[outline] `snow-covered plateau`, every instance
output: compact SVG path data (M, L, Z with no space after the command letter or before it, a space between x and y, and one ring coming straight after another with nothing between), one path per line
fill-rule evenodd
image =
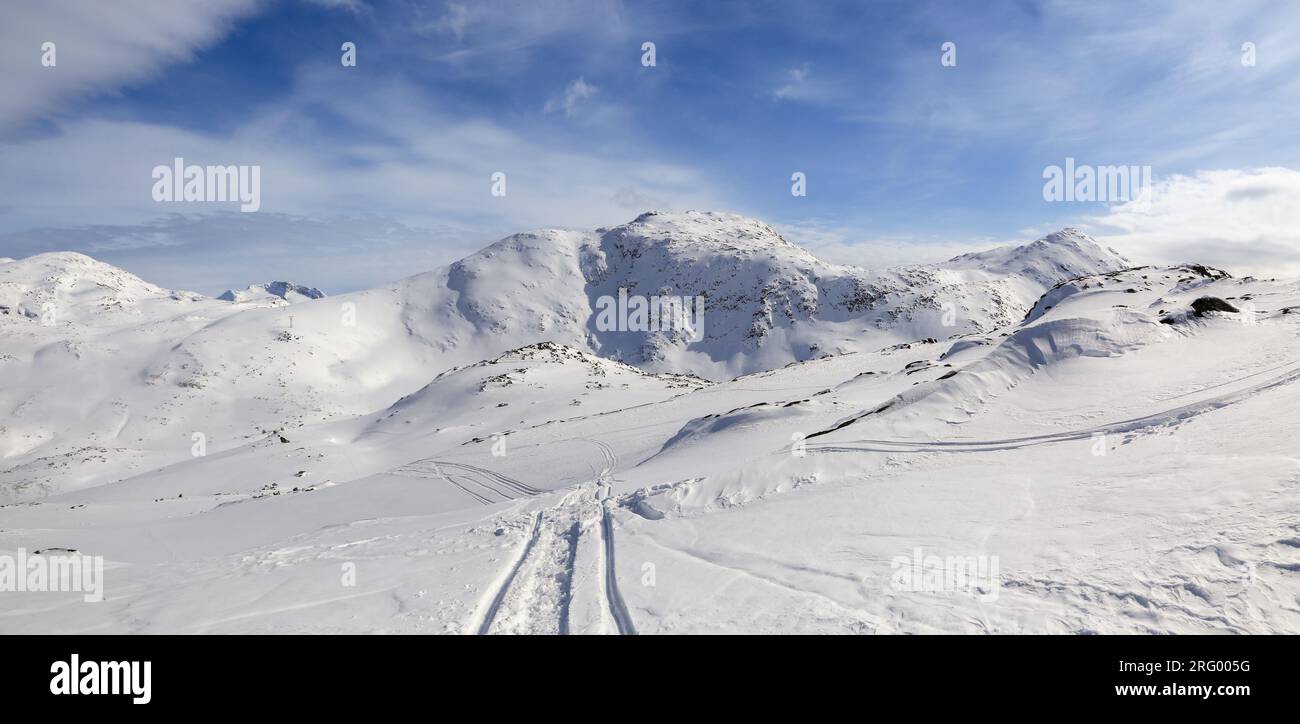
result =
M79 253L0 259L0 556L59 554L103 558L103 601L87 602L80 592L0 591L0 633L1118 633L1300 632L1300 281L1236 277L1205 265L1138 266L1072 228L1030 243L929 264L874 271L822 262L760 221L720 213L646 213L626 225L592 231L548 229L513 235L449 266L361 292L331 296L291 283L258 284L217 298L162 288ZM702 299L702 317L688 329L601 323L599 309L618 296Z

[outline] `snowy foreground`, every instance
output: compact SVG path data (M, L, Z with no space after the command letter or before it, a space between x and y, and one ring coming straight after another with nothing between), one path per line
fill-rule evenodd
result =
M823 263L748 218L691 213L650 216L600 232L546 230L510 237L456 264L370 291L330 297L297 285L259 285L221 299L162 289L77 253L0 261L0 556L64 549L104 559L104 601L86 602L80 592L0 591L0 632L813 633L1300 633L1300 282L1235 278L1202 266L1138 267L1071 229L1026 246L878 273ZM707 297L703 335L596 329L596 300L619 289ZM1206 296L1238 311L1192 310Z

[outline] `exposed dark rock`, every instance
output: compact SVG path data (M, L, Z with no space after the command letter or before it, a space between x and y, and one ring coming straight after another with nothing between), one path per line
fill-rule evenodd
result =
M1205 278L1216 279L1231 278L1231 275L1224 271L1219 269L1200 264L1190 264L1183 267L1192 271Z
M1240 312L1237 308L1222 299L1216 297L1206 296L1199 298L1192 302L1191 306L1193 311L1197 317L1204 317L1207 313L1215 311L1236 313Z

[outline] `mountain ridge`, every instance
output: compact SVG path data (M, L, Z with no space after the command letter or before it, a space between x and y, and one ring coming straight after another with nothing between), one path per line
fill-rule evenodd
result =
M229 289L216 297L220 300L232 302L243 302L271 298L276 298L288 303L295 303L320 299L326 296L323 292L316 288L285 281L273 281L266 283L255 283L239 290Z
M245 305L163 288L79 253L43 254L0 266L0 334L6 338L0 368L9 384L0 391L0 457L7 461L58 460L83 448L130 450L84 470L81 479L23 475L25 489L94 484L184 453L196 420L214 451L264 437L270 431L375 413L424 388L441 373L542 343L551 343L658 374L682 374L717 382L829 356L876 351L925 339L943 340L990 333L1020 322L1045 292L1047 284L1076 271L1104 273L1125 262L1085 239L934 265L913 265L879 273L825 262L785 240L768 224L733 214L646 214L628 224L591 231L543 229L511 235L453 264L370 289L289 306L279 298ZM706 306L698 336L675 329L601 329L596 314L602 297L617 297L621 288L634 295L701 296Z

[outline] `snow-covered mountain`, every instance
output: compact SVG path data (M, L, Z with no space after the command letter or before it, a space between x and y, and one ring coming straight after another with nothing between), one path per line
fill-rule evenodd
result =
M720 214L646 214L626 225L594 231L544 230L511 236L455 264L366 291L295 304L234 303L161 288L79 254L45 254L0 266L0 551L67 548L108 559L106 601L81 607L52 594L19 594L0 631L332 631L626 633L704 632L1299 632L1295 436L1300 397L1300 282L1238 278L1198 264L1138 268L1075 230L938 264L871 271L821 262L758 221ZM704 297L702 335L601 328L601 299L626 295ZM952 591L900 588L895 562L915 553L999 562L995 579ZM340 564L361 561L357 586L340 588Z
M1025 246L959 257L949 262L873 272L824 262L782 238L772 227L757 220L727 214L688 212L681 214L646 213L627 224L591 233L547 230L511 236L451 266L446 285L455 294L454 311L447 309L450 324L484 330L523 344L540 335L652 370L689 372L716 380L824 355L869 350L926 338L945 338L989 330L1020 318L1047 288L1072 277L1123 269L1129 262L1072 228ZM703 299L702 339L671 331L601 330L597 324L600 299L617 298L621 289L632 295Z
M318 289L283 281L275 281L270 283L260 284L253 284L241 290L227 290L216 298L221 300L235 302L245 302L267 300L277 303L296 303L324 298L326 295Z
M657 373L681 373L717 380L827 355L870 351L920 340L982 333L1021 319L1047 287L1074 276L1122 269L1124 260L1075 231L1061 232L1031 245L960 257L946 264L874 272L821 262L760 221L724 214L690 212L683 214L644 214L626 225L590 232L547 230L512 235L444 269L413 276L382 288L322 300L318 291L286 284L256 285L218 300L164 289L78 253L42 254L0 267L0 320L8 315L4 371L13 384L0 393L0 408L10 412L0 429L0 454L11 466L0 474L0 497L33 495L117 479L128 472L186 455L195 420L211 446L221 449L273 430L373 412L423 387L441 372L541 342L557 343ZM601 301L621 294L703 298L702 334L696 339L676 331L602 330L596 322ZM60 472L67 459L79 455L93 462L72 475ZM311 303L286 304L308 296Z
M0 265L0 305L19 316L36 320L48 326L74 324L98 328L165 317L193 302L202 299L201 295L162 289L120 269L77 253L63 252L42 254Z

